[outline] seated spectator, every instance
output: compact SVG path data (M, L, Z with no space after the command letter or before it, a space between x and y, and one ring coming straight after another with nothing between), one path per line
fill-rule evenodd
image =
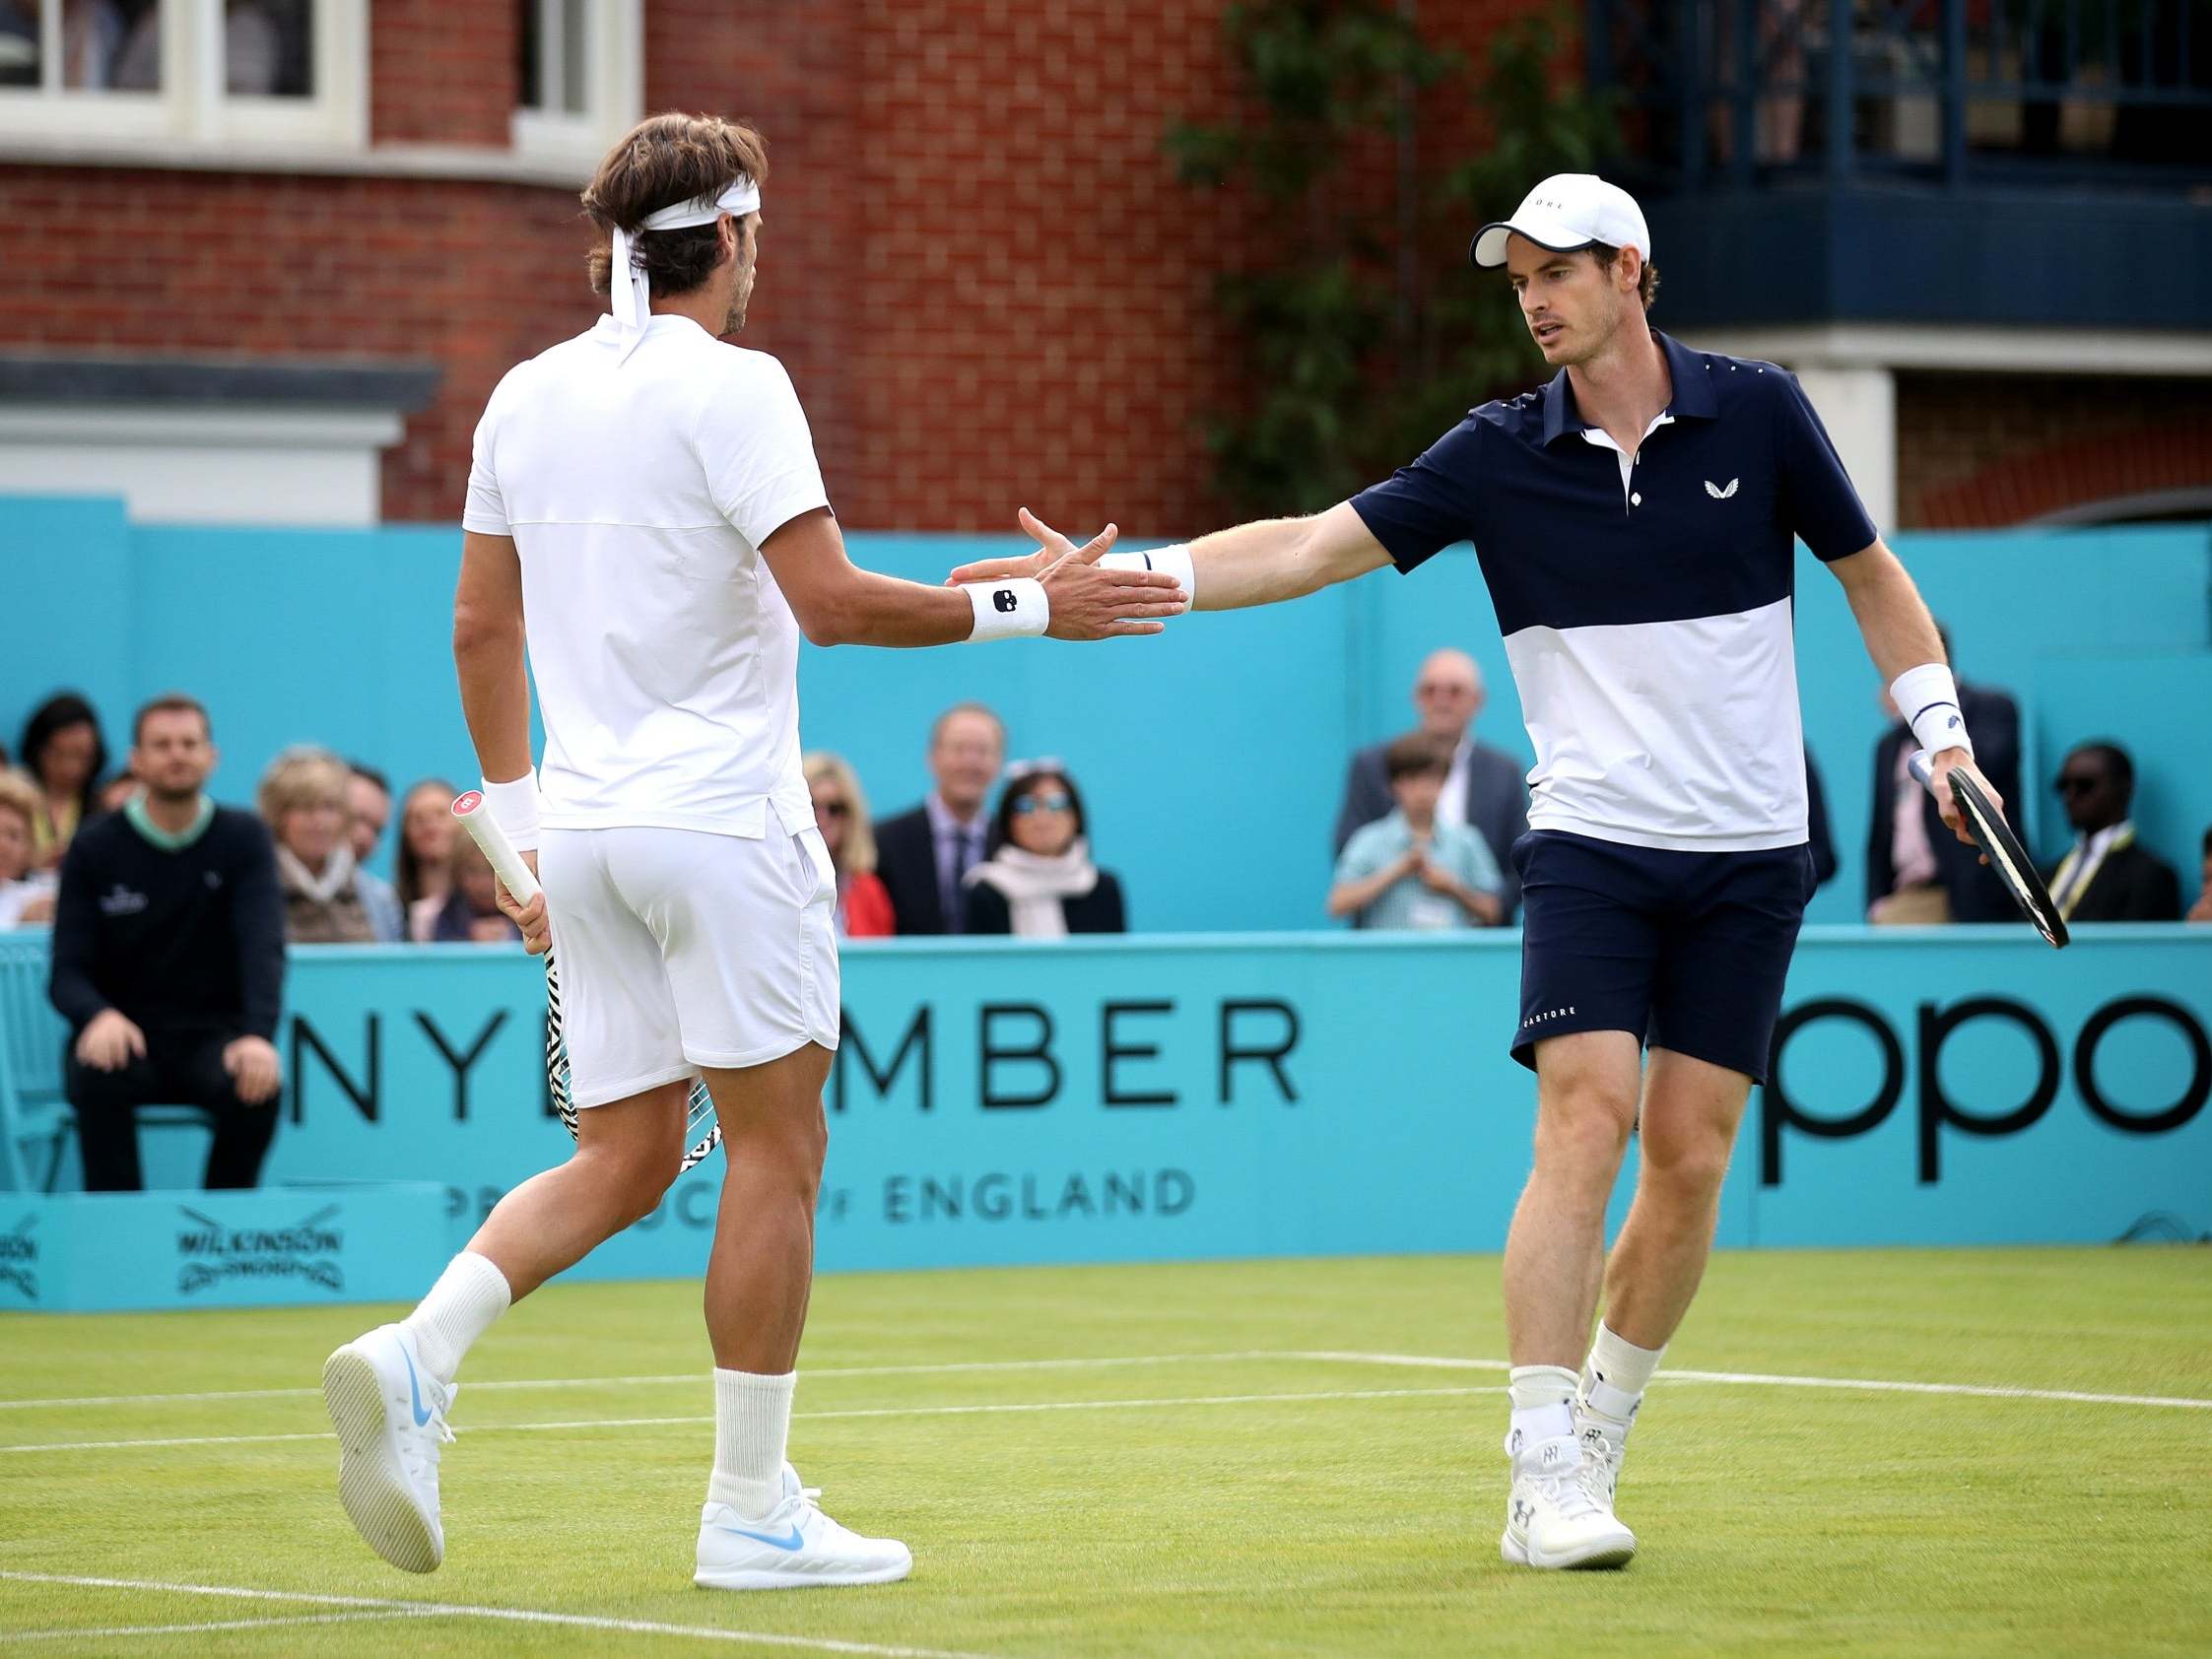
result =
M355 880L376 943L400 942L405 936L404 915L394 886L366 868L388 823L392 806L389 782L381 772L357 761L348 763L347 800L349 811L348 843L355 859Z
M2212 923L2212 828L2206 828L2201 846L2201 890L2184 918L2191 923Z
M1518 904L1518 882L1511 865L1512 843L1527 830L1528 794L1524 766L1510 755L1473 740L1472 729L1487 699L1479 665L1465 652L1449 649L1434 651L1421 667L1412 693L1421 730L1444 746L1450 765L1438 806L1438 818L1445 824L1472 828L1483 837L1499 875L1499 893L1506 920L1510 920ZM1334 850L1341 855L1357 829L1384 818L1394 807L1384 760L1387 743L1362 750L1353 761L1335 830Z
M2019 921L2019 911L2000 878L1980 862L1978 851L1944 826L1934 794L1910 775L1909 763L1917 741L1891 700L1886 686L1878 690L1878 701L1893 723L1876 747L1869 831L1866 899L1868 921L1881 925ZM2014 697L2002 691L1973 685L1958 681L1961 709L1975 752L1975 765L2004 799L2008 816L2017 820L2020 791L2019 709ZM1938 628L1946 657L1951 655L1948 632Z
M287 940L293 944L371 943L374 937L356 880L354 856L347 837L346 767L334 755L309 747L297 747L281 752L263 774L257 797L258 810L273 834L280 887L285 898Z
M138 781L126 767L106 779L97 790L98 811L102 815L122 810L139 791Z
M1428 930L1499 925L1505 920L1501 871L1485 840L1468 826L1445 823L1438 810L1451 763L1451 752L1426 730L1404 735L1384 747L1384 767L1394 807L1388 815L1356 830L1340 856L1326 910L1333 917L1353 916L1361 927L1395 930Z
M1127 931L1123 896L1116 878L1092 864L1082 800L1068 773L1055 763L1045 762L1016 769L1004 791L992 825L995 852L968 873L964 931L978 934L1057 939L1074 933L1118 933Z
M33 872L33 826L39 806L35 787L16 773L0 771L0 931L47 923L53 918L55 882L52 872Z
M44 870L58 867L75 832L89 817L98 815L97 781L106 764L107 756L95 711L80 695L64 692L53 697L34 710L27 723L20 748L22 767L38 790L39 814L34 825L34 867Z
M429 778L411 787L401 804L395 889L405 919L408 940L429 943L449 892L452 850L458 831L450 811L456 792L444 779Z
M843 758L825 751L806 755L801 764L812 794L817 824L837 873L838 893L836 918L839 935L850 938L890 937L897 930L889 894L876 874L877 850L866 803L856 775Z
M277 1125L281 1069L274 1043L285 968L284 908L269 832L251 813L214 806L202 792L216 758L204 707L174 693L145 705L134 722L133 768L146 787L123 811L97 819L76 837L62 868L51 957L50 999L73 1030L64 1076L90 1191L137 1190L142 1184L134 1110L144 1104L188 1104L208 1112L215 1130L204 1176L208 1188L252 1187Z
M500 910L497 900L498 882L490 862L472 836L458 833L451 838L447 895L436 916L430 935L431 942L495 944L520 942L523 937L518 927Z
M2135 773L2130 757L2116 743L2098 742L2079 745L2067 755L2054 783L2077 840L2047 880L2053 902L2068 922L2174 921L2181 916L2179 881L2175 869L2138 842L2130 815Z
M903 936L958 933L964 929L966 877L990 851L987 794L1004 763L1005 728L995 713L983 704L969 702L945 710L932 727L926 760L936 786L922 804L875 825L879 875L892 901L898 934Z

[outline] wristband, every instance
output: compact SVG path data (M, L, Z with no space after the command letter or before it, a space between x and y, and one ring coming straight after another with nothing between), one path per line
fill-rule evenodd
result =
M1946 749L1964 749L1971 758L1974 750L1966 729L1954 677L1946 664L1933 663L1911 668L1895 680L1890 689L1890 696L1922 749L1932 756Z
M1108 553L1098 562L1102 567L1129 570L1158 570L1173 575L1186 598L1195 606L1195 586L1194 564L1188 544L1177 544L1142 552Z
M538 777L534 768L521 777L500 784L485 779L481 789L487 812L517 852L538 848L540 837Z
M1044 635L1049 625L1049 601L1039 580L1027 577L960 584L973 607L974 621L969 643L1006 638Z

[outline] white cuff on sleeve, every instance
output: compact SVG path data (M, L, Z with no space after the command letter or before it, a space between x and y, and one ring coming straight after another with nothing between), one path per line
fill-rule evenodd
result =
M517 852L536 849L540 840L538 776L534 768L519 778L498 784L486 778L481 787L486 809Z
M974 611L974 623L969 643L1006 638L1044 635L1049 623L1049 602L1041 582L1034 578L1010 578L1002 580L961 584Z
M1108 553L1098 562L1104 567L1134 570L1160 570L1173 575L1185 595L1194 605L1196 596L1194 565L1188 544L1177 544L1140 552Z
M1920 664L1898 677L1890 689L1891 697L1920 746L1931 756L1946 749L1964 749L1971 758L1974 750L1965 725L1957 688L1951 670L1942 663Z

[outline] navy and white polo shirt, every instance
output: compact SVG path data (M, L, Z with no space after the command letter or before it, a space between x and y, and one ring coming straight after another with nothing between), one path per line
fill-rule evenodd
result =
M1740 851L1791 846L1807 840L1806 785L1792 635L1794 538L1828 561L1864 551L1877 536L1823 427L1792 375L1776 365L1692 351L1660 333L1674 393L1633 459L1578 416L1566 370L1541 389L1480 407L1412 464L1351 501L1402 573L1462 539L1473 541L1494 605L1534 749L1529 825L1635 845L1694 851Z

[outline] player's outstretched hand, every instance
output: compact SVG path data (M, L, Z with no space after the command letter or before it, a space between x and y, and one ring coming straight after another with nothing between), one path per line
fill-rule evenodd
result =
M1158 571L1102 567L1099 563L1117 537L1117 527L1110 524L1081 548L1023 508L1020 521L1043 545L1032 559L1043 561L1040 576L1051 608L1046 636L1060 639L1087 640L1163 631L1167 621L1188 609L1188 597L1171 574Z
M956 567L946 579L946 585L952 586L974 582L1026 578L1041 578L1051 565L1073 549L1073 544L1064 536L1046 526L1025 506L1018 513L1021 528L1040 545L1032 554L979 561Z
M1936 799L1942 821L1964 844L1978 847L1960 813L1949 779L1954 772L1962 772L1974 780L1999 815L2004 813L2004 802L1998 791L1978 770L1964 749L1949 749L1930 757L1930 788Z
M550 948L550 929L543 893L538 894L526 905L518 903L503 882L498 882L496 895L499 908L521 929L527 954L542 955ZM537 852L533 850L519 854L535 876L538 867Z

